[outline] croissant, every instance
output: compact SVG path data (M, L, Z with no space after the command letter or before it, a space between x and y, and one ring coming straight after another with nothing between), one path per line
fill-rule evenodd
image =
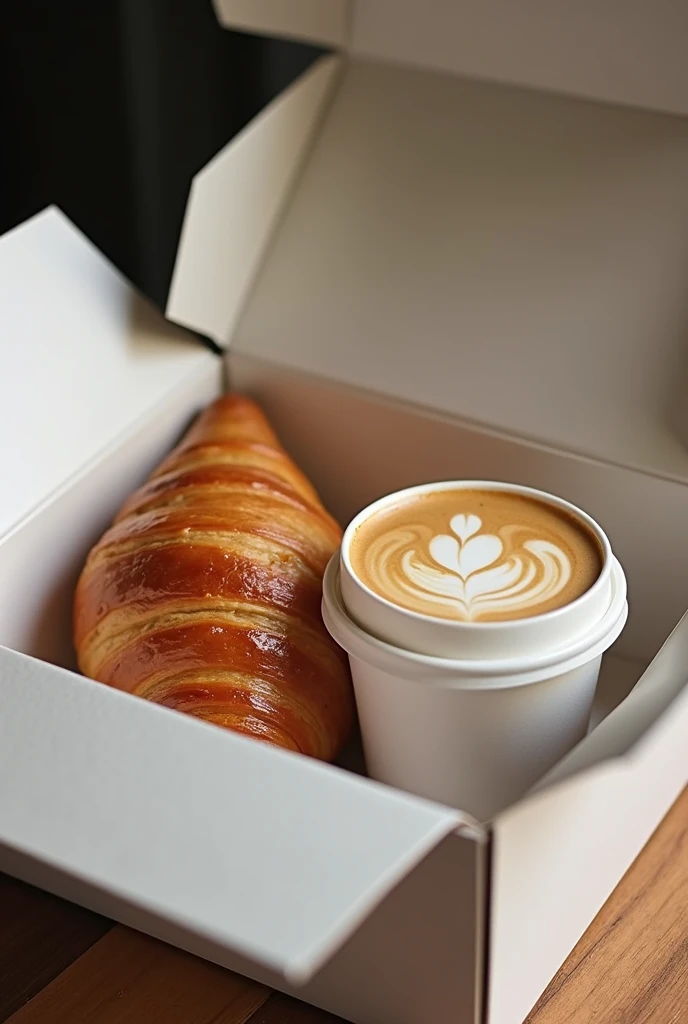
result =
M353 695L345 657L326 632L320 616L321 581L326 564L340 542L341 529L323 507L313 487L286 454L260 409L246 397L231 395L216 401L200 415L184 438L144 484L124 504L113 525L90 552L75 592L74 637L80 671L95 680L278 746L330 761L345 743L353 718Z

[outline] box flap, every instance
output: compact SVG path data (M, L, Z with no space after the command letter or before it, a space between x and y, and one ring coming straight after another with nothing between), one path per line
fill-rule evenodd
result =
M0 536L8 531L114 439L181 384L206 370L217 359L193 338L165 321L57 209L49 209L0 238L0 309L3 321L3 342L0 360L0 478L3 483L0 504Z
M218 16L227 27L343 47L368 58L572 94L588 98L684 114L688 113L688 66L685 60L685 40L688 36L688 6L681 0L666 0L601 3L596 0L548 0L452 0L289 0L214 0Z
M193 179L167 305L167 315L179 323L198 330L223 346L228 342L275 228L293 186L334 85L339 64L338 57L323 57L247 126Z
M348 22L350 11L350 0L291 0L287 3L283 0L212 0L219 20L225 27L261 34L294 38L304 41L340 48L346 44Z
M103 890L273 970L295 983L306 982L382 899L432 849L465 821L459 813L407 796L344 771L268 747L2 648L0 659L0 844L51 866L93 888Z
M688 714L688 612L676 627L657 655L628 695L601 723L534 787L534 792L550 788L605 761L634 754L637 750L639 756L644 744L653 742L654 731L665 714L680 714L682 707ZM688 750L688 732L685 745Z
M684 618L630 695L524 801L500 815L493 824L494 842L490 945L491 978L488 1024L518 1024L523 1019L688 781L688 618Z

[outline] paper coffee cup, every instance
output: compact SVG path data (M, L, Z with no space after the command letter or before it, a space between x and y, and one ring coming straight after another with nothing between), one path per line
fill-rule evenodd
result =
M386 496L367 507L354 518L345 531L340 551L341 589L344 604L351 618L371 634L390 643L418 653L451 658L477 658L514 657L546 650L555 650L585 635L604 614L610 602L612 557L611 545L603 530L587 513L568 502L553 495L528 487L489 481L449 481L416 486ZM433 493L444 492L487 491L522 496L564 512L584 527L597 544L601 558L601 572L592 586L576 599L552 611L528 617L496 622L452 620L414 612L391 602L369 588L358 578L352 566L351 549L358 530L367 520L393 507Z
M483 481L461 481L422 485L387 496L362 511L345 530L340 553L332 559L324 579L323 616L327 629L349 656L368 771L376 779L459 808L484 821L517 799L586 735L602 655L620 634L627 618L626 579L603 531L585 512L555 496L526 487ZM381 589L399 599L398 603L381 596L356 575L351 550L366 534L356 535L370 518L410 506L415 513L387 534L368 533L366 544ZM513 496L534 501L533 519L523 522ZM575 584L560 606L542 603L542 595L563 599L568 583L586 582L591 581L581 593ZM439 492L451 492L449 508L433 498L420 513L423 500ZM461 491L494 492L494 503L486 494L462 501ZM446 619L426 612L428 607L448 612ZM499 614L499 621L488 621L484 609ZM501 501L506 518L494 517ZM429 508L439 509L431 523ZM423 610L409 611L403 601Z
M340 588L339 557L334 555L325 573L322 612L329 633L349 655L368 773L377 780L460 809L484 822L518 799L586 734L602 656L622 631L627 615L625 575L613 555L610 560L610 598L606 610L586 635L558 650L517 657L485 659L449 659L410 652L370 635L351 618L345 609Z

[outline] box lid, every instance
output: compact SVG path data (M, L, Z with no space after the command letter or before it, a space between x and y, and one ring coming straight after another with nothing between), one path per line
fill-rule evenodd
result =
M8 531L144 415L153 415L157 404L194 375L205 373L216 358L194 338L165 320L57 209L49 209L0 238L0 306L3 312L3 339L0 369L0 478L3 482L0 504L0 536Z
M600 3L596 0L549 0L548 4L537 0L410 0L289 0L213 0L219 17L227 27L304 40L344 48L358 56L550 90L683 114L688 113L688 68L685 61L685 40L688 35L688 8L682 0L630 0Z
M4 846L147 911L274 971L295 984L307 981L401 879L447 836L462 827L479 841L482 831L462 814L403 794L340 769L267 746L93 682L0 647L0 817Z
M685 255L688 232L688 120L386 65L354 61L338 75L338 57L323 58L196 178L187 209L168 314L247 354L425 408L537 444L688 482L688 415L682 396L688 369L686 358ZM266 153L287 170L261 193ZM246 210L255 210L260 224L255 235Z

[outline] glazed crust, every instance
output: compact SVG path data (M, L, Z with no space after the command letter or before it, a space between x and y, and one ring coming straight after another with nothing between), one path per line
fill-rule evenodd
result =
M322 574L341 537L341 530L321 504L312 486L283 450L260 409L246 397L229 394L202 412L184 438L141 488L126 500L113 525L89 554L75 594L74 636L80 670L91 678L261 740L325 760L336 757L353 723L353 699L346 658L323 627L320 612Z

